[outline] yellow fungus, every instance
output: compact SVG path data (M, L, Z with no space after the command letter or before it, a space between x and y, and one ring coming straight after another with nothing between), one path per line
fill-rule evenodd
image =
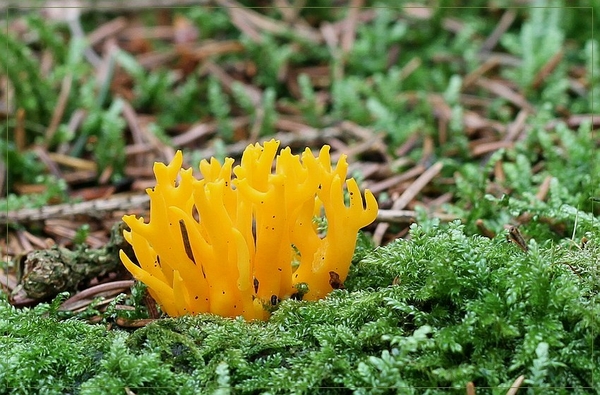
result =
M147 285L151 295L168 315L177 316L207 312L229 317L243 316L247 320L268 318L273 306L297 292L299 285L308 290L302 297L306 300L317 300L343 285L348 273L359 229L371 223L377 217L377 199L366 189L363 199L355 179L345 179L348 167L345 155L332 168L328 145L324 146L316 158L308 148L300 155L293 155L288 147L278 153L279 141L271 140L262 144L249 145L243 153L240 165L233 167L234 159L226 158L223 166L215 159L200 161L201 180L194 179L191 169L180 169L184 159L179 150L170 164L155 163L154 169L157 185L146 190L150 197L150 221L130 215L122 217L132 230L124 232L124 237L132 246L139 265L135 264L124 252L119 252L122 262L135 278ZM314 217L326 217L327 232L320 234ZM344 204L344 188L349 196L349 205Z

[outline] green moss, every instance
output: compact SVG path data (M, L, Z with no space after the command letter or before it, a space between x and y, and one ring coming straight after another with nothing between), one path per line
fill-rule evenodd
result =
M36 386L51 394L72 388L73 393L108 394L126 387L137 393L173 393L174 388L182 388L180 393L194 393L199 387L208 393L218 390L234 393L254 393L267 390L273 393L312 393L319 387L322 393L343 393L351 389L359 393L387 393L391 387L407 386L407 392L419 393L418 387L444 387L463 388L469 380L479 387L507 387L520 375L525 375L528 384L537 387L576 387L581 394L600 389L592 379L593 369L600 361L600 353L592 347L599 333L600 306L598 302L599 233L589 235L591 240L583 250L558 246L541 247L532 240L527 254L500 236L493 240L465 235L462 224L452 223L449 228L412 226L409 241L401 240L374 251L354 267L346 290L337 290L323 300L315 302L285 300L268 322L247 322L208 315L160 320L132 333L113 331L71 320L61 322L40 316L43 309L18 311L1 301L0 348L12 357L2 361L0 384L14 388L13 393L26 393Z
M69 320L60 322L52 318L44 317L40 310L18 310L9 305L3 297L0 304L0 355L6 356L0 360L0 387L4 393L19 394L41 393L46 394L63 394L65 389L78 386L96 374L100 369L99 361L106 352L112 335L100 326L93 326L74 320Z
M80 393L88 395L97 394L116 394L127 388L137 394L172 394L174 389L184 385L187 378L181 374L174 373L171 368L171 364L163 360L158 353L147 350L141 353L132 352L125 344L127 336L125 333L117 333L114 337L109 349L100 362L99 373L81 385Z

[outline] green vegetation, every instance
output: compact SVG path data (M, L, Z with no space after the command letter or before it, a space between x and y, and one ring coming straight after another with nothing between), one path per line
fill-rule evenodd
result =
M190 73L178 78L173 70L161 68L149 72L129 53L119 49L110 57L105 74L98 75L84 58L85 40L65 41L65 24L47 24L34 12L23 17L36 38L29 45L48 48L57 64L48 75L41 75L40 62L28 47L21 45L9 34L0 31L0 43L9 53L0 62L15 90L15 107L26 111L24 125L29 143L70 144L70 155L91 157L99 163L99 174L110 164L114 167L113 178L123 177L124 163L123 149L125 126L120 115L123 103L109 85L115 72L134 87L131 103L138 112L157 115L151 130L161 139L176 126L204 119L215 119L219 126L218 136L228 143L235 141L229 117L248 115L257 123L260 137L272 134L278 115L275 104L286 104L299 111L310 126L326 126L345 119L384 133L392 151L416 131L434 136L436 127L427 93L443 92L454 113L449 142L435 147L437 156L443 157L459 149L461 162L468 160L462 115L468 109L458 98L464 76L481 65L485 54L480 48L485 37L492 32L498 11L482 8L434 8L428 21L406 17L400 4L373 3L375 15L369 22L359 24L354 45L349 53L342 55L288 31L277 33L262 32L260 41L252 40L235 29L225 10L182 9L173 12L184 16L197 26L203 39L239 39L244 48L242 52L212 57L213 62L232 66L240 62L257 65L251 84L263 92L258 104L237 84L228 92L213 78L200 73ZM498 49L516 57L500 67L500 74L520 88L529 102L548 119L554 119L566 107L573 113L591 113L599 109L599 100L592 100L600 81L600 62L594 54L599 42L589 37L590 9L569 7L557 0L552 8L515 9L517 20L499 40ZM326 106L316 101L314 82L301 73L298 77L300 97L278 75L283 66L293 67L329 65L331 98ZM38 163L30 158L31 152L14 149L13 133L8 133L9 139L0 144L1 151L9 154L9 190L16 181L34 182L31 176L41 171ZM64 117L51 139L43 135L56 105L56 93L67 78L72 84L65 104ZM487 111L487 118L504 122L513 121L516 110L502 97L493 100ZM318 18L313 22L334 21L346 17L347 8L307 8L300 14L306 18ZM78 133L70 132L66 124L77 107L89 113ZM563 60L542 82L533 86L536 75L561 50ZM569 83L575 64L587 79L585 92L573 88ZM88 30L109 19L100 14L84 14L81 21ZM462 25L459 33L441 27L445 18L459 18ZM0 121L4 128L14 129L16 121L10 117ZM282 18L275 8L260 11L276 19ZM410 72L402 68L412 61L422 65ZM105 152L119 153L117 162L110 163ZM420 159L421 148L410 153L412 159ZM446 7L461 6L460 2L446 1ZM265 113L257 118L257 105ZM402 49L392 61L390 54L398 51ZM344 76L335 71L344 67ZM598 9L600 1L591 4ZM157 22L149 16L148 23Z
M13 356L1 361L0 386L13 387L13 393L31 393L33 387L43 388L46 393L109 394L126 387L139 394L169 394L179 387L178 393L254 393L259 390L274 393L311 393L319 386L322 393L344 393L343 387L359 394L388 393L395 387L399 393L423 393L418 387L449 387L461 390L469 380L479 387L496 387L491 393L502 394L519 375L526 375L525 385L550 393L592 393L600 390L599 382L592 379L600 356L591 346L599 334L600 244L590 241L582 248L530 240L528 254L506 242L504 234L492 240L479 236L466 236L462 224L453 223L445 229L433 221L411 228L410 241L400 240L378 249L355 265L346 290L337 290L321 302L284 301L269 321L248 323L207 315L161 320L130 333L87 324L74 318L61 322L51 305L42 305L30 310L17 310L1 300L0 351ZM586 234L592 240L598 240L600 232ZM431 389L428 393L445 393Z
M426 201L448 194L444 209L461 220L446 224L429 217L425 209L417 206L418 220L406 237L376 249L367 234L361 234L346 287L317 302L285 300L267 323L247 323L208 315L159 320L134 331L116 327L116 319L148 318L141 285L112 302L99 325L85 321L98 313L94 305L78 315L57 310L65 296L32 308L17 309L0 295L0 356L0 394L115 394L128 390L136 394L208 394L282 393L427 394L464 393L467 382L473 382L479 394L504 394L520 375L525 377L518 394L591 394L600 392L600 148L597 127L589 117L575 123L572 114L600 114L600 61L598 40L591 35L593 10L597 19L600 1L574 8L568 1L553 1L554 8L529 6L512 10L515 18L493 48L482 49L511 1L480 2L481 8L463 8L465 1L443 0L426 15L415 16L397 0L366 4L375 14L358 25L354 44L348 52L312 41L291 28L260 32L260 41L239 30L225 9L176 9L170 13L185 16L203 40L237 40L241 50L208 57L213 64L243 76L228 88L201 62L185 73L176 60L152 69L124 49L117 49L106 64L105 73L98 73L84 56L85 40L71 39L66 23L50 22L34 12L10 16L24 22L32 33L25 44L4 29L0 32L0 64L15 100L0 123L9 139L0 142L0 155L7 162L6 197L0 204L3 211L69 200L66 184L49 176L34 151L19 146L17 130L23 130L27 148L34 144L98 163L98 176L109 167L114 182L126 176L126 144L131 144L131 132L123 114L127 105L148 119L147 131L164 145L194 122L214 122L219 129L208 138L220 158L228 146L248 136L270 138L278 119L292 113L300 123L322 129L348 120L381 136L393 161L399 148L414 139L405 163L391 169L399 174L416 164L444 163L442 172L419 197ZM322 7L327 2L309 1L299 15L313 27L346 19L349 9ZM523 110L528 114L514 143L478 156L472 152L477 141L501 141L508 132L493 125L511 125ZM81 22L86 33L115 17L114 13L82 13ZM65 80L71 84L55 134L47 134ZM518 104L485 88L495 80L522 96L526 103ZM280 69L296 70L312 66L326 67L325 83L306 70L286 79L279 78ZM507 240L507 225L517 225L525 240L527 252ZM17 196L18 183L46 184L43 194ZM490 51L500 57L477 85L472 73L490 59ZM444 136L440 130L440 97L450 112ZM69 120L78 109L87 114L76 132L69 128ZM47 49L55 64L43 71L39 48ZM278 8L259 9L261 14L278 21L285 19ZM149 26L161 24L156 13L144 12L140 18ZM248 116L249 126L236 129L233 119ZM82 226L76 236L76 244L82 243L90 229ZM545 76L542 72L560 51L560 61ZM169 50L169 45L155 39L154 50ZM136 307L131 311L116 309L117 303ZM125 88L118 90L112 85L115 75ZM392 224L389 231L399 233L404 225ZM487 127L473 128L474 122L488 122ZM23 121L15 115L18 109L26 112ZM185 147L195 159L199 152ZM369 152L355 159L369 160Z

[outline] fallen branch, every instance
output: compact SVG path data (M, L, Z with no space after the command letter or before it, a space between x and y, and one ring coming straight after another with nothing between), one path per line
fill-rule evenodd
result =
M149 204L149 197L146 194L142 195L128 195L124 196L116 195L109 199L95 200L78 203L70 203L46 206L39 208L30 208L11 211L0 212L0 225L14 224L32 222L54 218L68 217L85 214L91 216L95 216L116 210L124 210L145 207Z

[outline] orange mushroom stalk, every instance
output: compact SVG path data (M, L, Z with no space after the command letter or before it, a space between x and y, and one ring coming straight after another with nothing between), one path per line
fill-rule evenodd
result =
M274 305L298 292L300 283L307 292L302 296L306 300L318 300L342 285L347 277L356 242L357 230L373 222L379 209L372 193L366 189L363 199L355 179L345 179L348 166L344 155L332 169L328 146L324 146L316 158L307 147L301 156L292 154L288 146L277 155L279 141L271 140L263 144L249 145L244 151L240 165L233 167L233 159L227 157L222 165L215 159L201 161L200 170L204 178L200 180L194 179L191 169L182 169L183 155L179 150L170 164L155 163L156 187L146 190L150 197L150 221L127 214L123 218L132 231L124 231L124 237L132 246L139 265L135 264L124 252L120 250L121 261L134 277L147 285L151 295L168 315L175 316L208 312L228 317L242 316L247 320L268 318ZM327 234L319 234L316 218L327 218ZM344 203L344 181L349 197L349 206Z

